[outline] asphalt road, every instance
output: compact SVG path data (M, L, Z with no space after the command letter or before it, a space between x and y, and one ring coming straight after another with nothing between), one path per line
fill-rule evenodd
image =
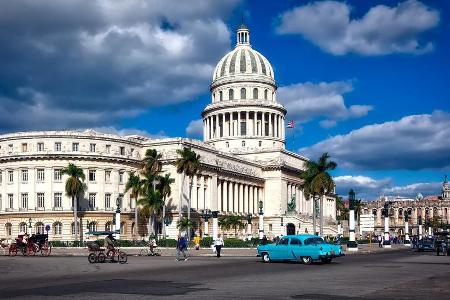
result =
M262 299L336 299L340 300L369 299L450 299L450 257L437 256L433 253L419 253L407 250L365 255L350 255L337 259L330 264L303 265L298 263L275 263L265 264L255 257L224 257L219 259L211 257L194 257L184 262L178 262L172 257L129 257L128 263L124 265L115 263L89 264L86 257L0 257L0 298L31 299L142 299L146 298L159 299L218 299L222 298L233 299L243 298Z

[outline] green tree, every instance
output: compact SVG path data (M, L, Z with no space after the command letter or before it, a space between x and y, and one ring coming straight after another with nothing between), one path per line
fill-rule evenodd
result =
M191 228L195 230L197 228L197 224L196 222L184 217L180 219L179 219L177 223L177 228L179 229L180 233L185 231L188 236Z
M219 225L223 230L227 230L234 229L234 232L236 238L237 236L237 230L240 229L244 229L245 225L243 221L241 216L234 215L230 215L228 216L224 216L219 219Z
M200 168L200 156L194 151L189 148L185 147L181 150L177 150L178 157L175 163L177 169L177 173L183 174L182 185L184 185L186 175L189 179L189 191L188 200L187 215L187 219L190 220L191 202L191 194L193 182L194 175L196 175ZM188 228L188 238L190 241L191 235L190 230ZM181 207L182 203L180 203L180 216L182 215L181 211ZM183 193L181 190L181 199L183 199Z
M335 185L331 176L328 172L335 169L338 165L333 161L329 161L330 156L326 153L323 153L317 162L313 161L307 161L305 168L305 170L300 173L300 178L303 179L302 187L306 198L312 197L313 201L313 222L314 234L316 231L316 199L319 198L320 204L319 216L320 220L320 224L319 228L321 237L323 234L323 198L327 195L333 194Z
M65 188L66 195L72 199L73 210L74 224L74 239L77 240L78 230L78 217L77 219L78 211L77 212L78 204L78 196L82 193L84 189L84 185L83 183L85 179L85 175L82 169L78 167L73 163L69 163L68 167L61 170L61 174L70 176L66 179Z
M336 211L337 219L340 220L348 220L349 216L349 212L348 208L345 207L345 204L342 198L342 197L337 196L336 199Z
M156 175L162 170L162 163L161 161L162 155L157 152L157 150L153 149L147 149L144 156L142 164L142 172L145 173L149 174Z
M141 194L141 198L138 200L138 204L142 207L141 210L141 215L148 218L149 222L148 221L149 231L149 235L154 235L155 231L156 217L161 210L163 205L163 201L160 192L157 190L153 190L152 186L142 190L140 194Z
M129 172L129 177L127 182L125 186L125 192L131 191L130 193L130 197L134 199L136 204L135 207L135 238L137 238L138 230L138 206L137 204L139 195L142 189L143 182L140 178L139 175L136 175L135 172Z
M164 223L165 216L166 206L165 208L167 196L168 197L170 197L171 193L171 186L175 181L175 179L170 177L170 174L166 174L163 176L159 176L157 187L157 189L160 193L163 199L162 218L162 219ZM165 238L166 234L165 230L165 226L163 223L163 238Z

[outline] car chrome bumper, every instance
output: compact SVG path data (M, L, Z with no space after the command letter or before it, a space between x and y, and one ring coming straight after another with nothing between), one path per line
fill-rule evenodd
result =
M345 256L346 255L342 252L338 254L328 255L329 254L325 255L319 255L320 260L321 259L328 258L333 258Z

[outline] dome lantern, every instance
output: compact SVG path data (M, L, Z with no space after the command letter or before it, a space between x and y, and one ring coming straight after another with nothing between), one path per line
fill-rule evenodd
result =
M237 45L235 46L244 45L250 46L250 34L249 30L246 25L242 23L238 28L237 31Z

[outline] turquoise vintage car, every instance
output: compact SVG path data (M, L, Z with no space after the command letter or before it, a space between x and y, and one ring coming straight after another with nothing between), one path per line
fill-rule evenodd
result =
M344 256L341 246L326 243L322 238L316 235L300 234L302 235L289 235L281 238L278 243L274 244L261 245L257 247L258 256L261 257L263 262L278 261L300 261L306 264L310 264L314 261L321 261L324 263L331 263L332 259L336 257Z

